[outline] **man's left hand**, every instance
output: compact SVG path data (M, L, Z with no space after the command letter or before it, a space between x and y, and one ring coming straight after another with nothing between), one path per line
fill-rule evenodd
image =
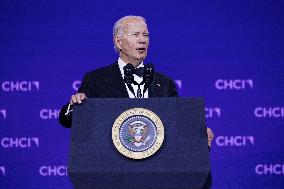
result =
M214 137L214 135L211 129L207 127L208 143L208 145L211 149L211 144Z

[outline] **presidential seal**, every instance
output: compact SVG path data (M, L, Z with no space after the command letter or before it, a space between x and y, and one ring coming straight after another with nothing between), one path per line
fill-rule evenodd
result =
M149 110L142 108L134 108L126 111L121 114L115 121L112 128L112 138L114 145L119 152L125 156L129 158L136 159L141 159L146 158L154 154L161 146L163 142L164 138L164 127L160 119L156 114Z

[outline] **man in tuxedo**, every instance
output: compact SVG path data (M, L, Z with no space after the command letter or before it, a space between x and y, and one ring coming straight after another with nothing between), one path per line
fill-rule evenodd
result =
M149 45L149 33L145 18L138 16L125 16L116 22L113 28L113 38L115 50L119 55L118 60L113 64L87 73L84 77L81 86L76 94L72 95L69 103L62 107L59 117L59 121L64 127L71 128L71 118L72 112L71 108L73 104L81 104L84 99L89 98L134 98L141 97L137 92L146 91L143 94L143 98L161 97L178 97L177 91L173 80L166 76L158 72L154 72L152 82L147 86L144 84L140 86L134 84L128 85L124 82L124 67L128 64L135 66L134 75L134 81L140 83L144 80L139 73L139 69L143 69L144 65L143 60L146 58ZM210 128L207 129L209 147L211 147L211 142L213 139L213 134ZM147 87L145 91L143 87Z
M140 84L143 80L139 70L143 69L144 65L143 60L146 58L149 45L149 34L147 25L145 19L139 16L127 16L118 20L115 24L113 30L113 40L115 49L119 56L118 60L113 64L87 73L84 77L81 86L76 94L71 96L69 104L66 104L61 110L59 117L59 121L64 127L71 128L71 120L72 112L71 108L73 104L81 104L84 99L88 98L137 98L141 97L141 93L139 96L139 90L144 92L142 98L163 97L179 97L173 80L163 74L156 72L153 73L152 81L148 86L144 84L140 86L133 84L126 84L124 81L124 67L128 64L135 66L134 75L134 81ZM211 129L207 128L208 140L208 145L210 150L213 135ZM211 174L210 172L204 188L211 188Z

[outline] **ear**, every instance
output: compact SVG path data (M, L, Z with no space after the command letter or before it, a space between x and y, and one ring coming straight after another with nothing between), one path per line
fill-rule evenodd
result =
M116 35L114 39L115 44L119 50L120 48L121 50L121 39L117 36Z

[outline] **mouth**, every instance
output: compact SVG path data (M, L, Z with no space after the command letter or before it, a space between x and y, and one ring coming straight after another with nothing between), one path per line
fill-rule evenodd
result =
M140 47L142 48L136 48L136 49L139 53L143 53L146 52L146 48Z

